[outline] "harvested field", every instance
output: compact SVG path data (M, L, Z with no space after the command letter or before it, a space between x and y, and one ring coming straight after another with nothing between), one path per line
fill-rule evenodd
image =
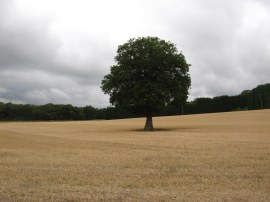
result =
M163 117L154 118L154 125L159 130L154 132L145 132L141 131L144 125L145 119L132 119L105 121L62 122L0 122L0 201L251 201L270 201L270 110L255 111L237 112L198 115Z

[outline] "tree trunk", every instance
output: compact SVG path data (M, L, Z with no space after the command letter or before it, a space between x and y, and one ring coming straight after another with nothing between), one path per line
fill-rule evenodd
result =
M145 131L153 131L154 130L153 125L152 116L147 116L145 125L144 130Z

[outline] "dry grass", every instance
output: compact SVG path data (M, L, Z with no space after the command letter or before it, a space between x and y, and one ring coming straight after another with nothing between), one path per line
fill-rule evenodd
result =
M270 201L270 110L170 117L154 118L154 123L160 130L152 133L139 131L144 125L144 119L133 119L106 121L72 122L34 122L0 123L0 201Z

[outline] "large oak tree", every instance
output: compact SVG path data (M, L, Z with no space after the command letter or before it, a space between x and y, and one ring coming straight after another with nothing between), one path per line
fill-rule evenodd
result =
M116 107L124 108L135 113L144 114L146 117L145 131L154 131L152 119L154 113L169 104L180 104L186 101L191 82L189 74L189 66L183 54L177 50L176 46L172 43L155 37L141 37L139 38L133 38L118 47L117 54L115 58L116 64L111 67L111 72L103 78L101 87L104 93L109 94L110 98L110 103Z

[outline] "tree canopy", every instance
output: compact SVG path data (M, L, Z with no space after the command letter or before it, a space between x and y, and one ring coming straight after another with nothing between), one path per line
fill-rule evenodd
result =
M149 131L153 130L152 118L153 113L172 103L177 104L183 103L186 101L191 82L189 74L189 66L182 52L178 52L175 44L155 37L142 37L138 38L133 38L118 47L117 54L115 58L116 64L112 66L109 74L104 77L101 87L104 92L110 96L110 103L115 106L129 110L133 112L145 115L147 118L145 130Z

